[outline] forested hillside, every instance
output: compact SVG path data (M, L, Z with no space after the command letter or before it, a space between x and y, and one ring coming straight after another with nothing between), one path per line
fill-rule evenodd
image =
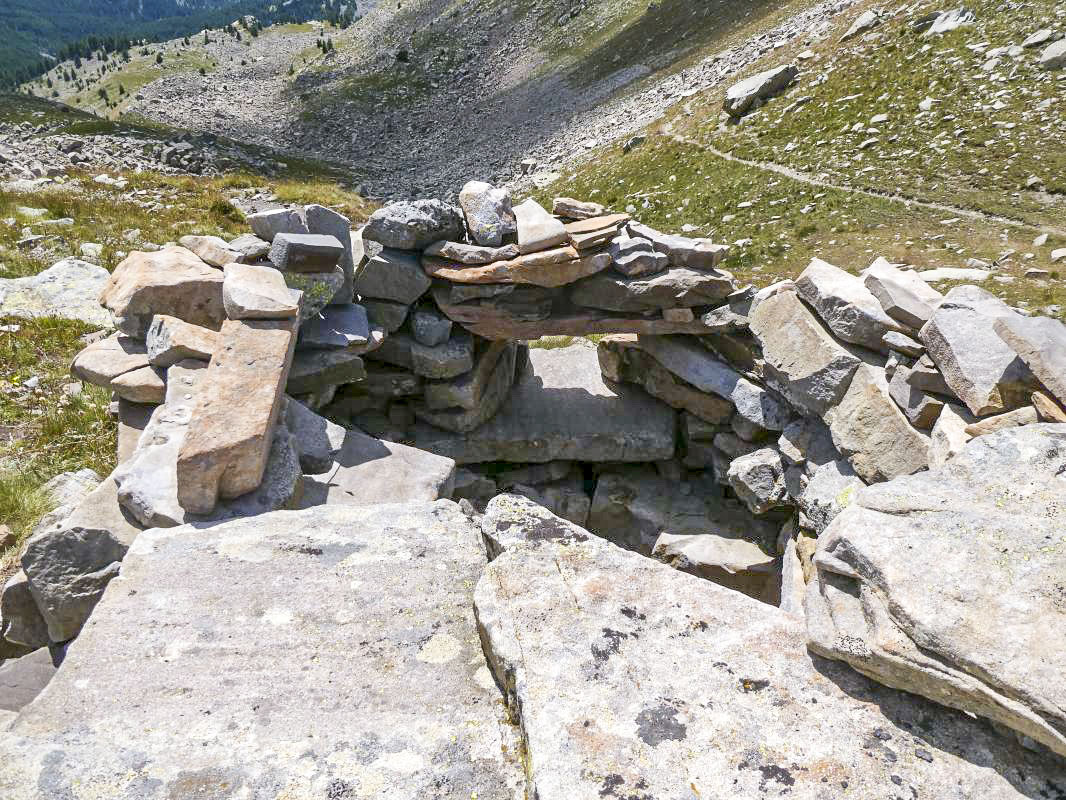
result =
M330 0L296 0L282 4L264 0L80 0L76 4L63 0L5 0L3 15L8 34L0 43L0 85L13 85L40 74L59 60L86 55L101 48L120 49L127 40L160 41L185 36L205 28L221 27L244 15L254 15L261 23L298 22L313 18L336 19L355 15L356 3L335 4Z

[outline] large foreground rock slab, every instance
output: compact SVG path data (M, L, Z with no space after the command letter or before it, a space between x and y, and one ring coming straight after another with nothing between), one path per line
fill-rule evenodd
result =
M814 561L818 574L808 587L807 608L811 647L822 654L845 661L876 680L1002 723L1066 756L1066 609L1061 598L1066 565L1062 500L1066 493L1066 426L1044 424L1012 429L974 439L940 469L865 488L820 536Z
M614 546L544 514L527 525L489 513L486 532L507 550L490 564L475 591L475 609L491 665L519 721L526 747L528 796L546 800L602 800L606 798L798 798L1023 798L1062 783L1062 770L1045 756L1029 753L980 722L917 697L881 687L838 664L809 656L800 619L747 597Z
M110 328L114 325L110 312L99 304L99 294L109 279L109 273L102 267L74 258L67 258L36 275L22 278L0 279L0 317L8 316L25 318L56 317L80 321L90 325Z
M603 380L594 347L580 343L563 349L530 349L530 367L515 384L499 412L481 427L465 434L450 433L421 422L415 426L414 443L418 448L449 457L461 464L487 461L542 462L557 460L608 461L651 461L672 458L675 447L675 411L631 385L608 386Z
M279 512L203 530L187 527L153 531L137 543L89 625L71 647L57 676L0 741L0 795L7 800L83 797L171 800L194 798L418 798L511 800L520 781L498 691L485 666L472 611L472 588L485 562L478 532L453 503L369 507L328 507L299 512Z

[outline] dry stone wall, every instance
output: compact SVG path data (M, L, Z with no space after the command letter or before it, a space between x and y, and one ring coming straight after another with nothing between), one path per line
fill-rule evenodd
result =
M903 576L899 549L877 550L852 528L883 511L936 527L940 512L959 518L984 484L976 468L985 463L1024 482L1016 513L1062 525L1054 491L1061 484L1060 441L1066 434L1066 327L1051 319L1027 317L982 289L961 285L941 295L911 270L878 259L857 275L815 258L795 279L760 289L739 286L724 268L729 249L708 240L665 234L593 203L558 197L550 212L532 200L513 206L507 191L474 181L461 191L459 207L429 199L386 205L360 229L325 206L263 211L248 218L252 232L231 241L193 235L153 253L132 253L111 275L99 296L117 330L87 347L71 365L75 377L113 390L119 424L119 467L71 508L39 526L2 596L3 634L11 648L59 647L78 635L142 529L216 525L281 509L461 499L475 515L503 491L520 496L624 548L808 619L811 647L885 683L997 721L1039 746L1066 755L1054 691L1038 693L1025 676L1059 669L1057 652L1031 647L1032 670L975 666L981 643L965 635L943 638L933 605L896 620L893 603L915 603L917 579L885 584L883 575ZM1063 550L1041 521L1024 544L1029 584L1011 599L1048 622L1053 638L1063 616L1035 587L1066 571ZM943 551L967 554L957 574L998 576L997 548L968 548L948 536L966 523L943 524ZM912 653L940 636L944 676ZM580 338L563 348L529 347L532 340L557 333ZM989 615L1014 619L989 598Z

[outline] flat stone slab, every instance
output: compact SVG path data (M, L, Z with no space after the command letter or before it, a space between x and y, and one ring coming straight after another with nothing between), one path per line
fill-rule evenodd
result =
M337 451L332 454L332 463L325 472L304 476L301 506L305 508L323 504L378 505L385 503L420 503L452 498L456 463L451 459L399 443L380 440L355 429L347 429Z
M602 378L595 347L580 343L563 349L530 349L531 368L518 380L498 413L482 426L466 434L449 433L420 422L414 428L414 443L418 448L450 457L460 464L488 461L543 462L564 459L588 461L651 461L673 457L675 446L675 411L634 386L609 387Z
M811 647L820 654L843 660L878 681L996 721L1010 727L1066 756L1066 650L1066 612L1058 590L1066 573L1065 515L1062 504L1066 466L1066 425L1037 424L976 437L941 468L862 489L819 537L814 562L817 574L808 587L806 606ZM1066 763L1059 762L1060 775L1066 775Z
M18 711L33 701L48 684L57 671L48 648L42 647L29 654L16 659L5 660L0 667L0 711Z
M521 769L497 688L486 668L472 610L472 591L485 559L477 530L452 502L432 504L320 508L298 512L277 512L204 530L188 526L151 532L139 539L52 683L0 739L0 795L7 800L83 797L171 800L190 798L417 798L511 800L521 796Z
M516 497L494 498L485 517L487 530L506 551L491 563L475 589L475 609L490 662L520 723L526 747L528 796L546 800L602 800L606 798L798 798L1020 798L1061 791L1063 768L1044 755L1030 752L976 720L923 699L876 685L851 670L808 654L801 620L743 595L621 549L545 513L526 524ZM508 517L497 512L501 501L518 508Z
M75 320L103 328L114 327L110 312L99 304L99 295L111 276L104 268L76 258L67 258L34 276L0 280L0 316L27 318L56 317Z

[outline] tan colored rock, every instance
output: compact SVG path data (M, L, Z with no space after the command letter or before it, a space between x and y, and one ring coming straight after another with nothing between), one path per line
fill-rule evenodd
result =
M522 253L531 253L561 245L567 241L568 235L562 223L553 217L533 199L530 198L513 209L517 227L517 243Z
M126 335L116 333L106 338L90 344L74 358L70 371L75 378L101 387L110 388L112 380L125 373L149 366L149 358L144 344Z
M219 498L234 498L256 489L262 480L270 450L273 432L293 355L296 321L245 321L229 320L222 325L222 345L215 354L200 384L187 435L179 454L177 468L178 502L189 513L211 513Z
M162 371L156 367L146 366L126 373L115 378L111 383L111 389L121 398L136 403L160 404L164 402L165 396L165 384Z
M606 254L581 257L577 249L572 247L561 247L555 249L528 254L509 261L501 261L481 267L471 267L430 257L422 258L423 268L428 275L457 283L480 284L506 284L510 283L527 284L549 288L559 287L600 272L610 266L610 256Z
M209 265L220 268L230 263L244 260L243 254L235 249L231 249L226 241L216 236L186 235L179 238L179 244L194 253L202 260Z
M276 269L266 266L231 263L224 268L223 299L227 315L231 319L287 319L299 315L301 293L288 287L283 273Z
M190 324L171 315L159 314L154 317L147 333L147 346L149 363L157 367L168 367L177 362L189 358L208 361L219 346L220 338L218 332L199 326Z
M835 446L847 457L856 473L867 484L913 473L927 466L929 457L929 439L910 426L906 418L890 397L888 384L882 370L863 364L857 369L847 391L839 404L828 412L827 419Z
M137 338L144 338L153 317L157 314L171 315L192 324L218 331L225 317L223 302L223 273L209 266L186 248L174 246L150 253L133 252L118 265L100 295L100 302L113 313L117 325L122 332Z
M604 214L605 210L604 206L598 203L581 201L566 197L554 198L552 214L568 219L581 220L596 217Z
M1042 420L1048 422L1053 422L1066 423L1066 411L1061 407L1049 396L1041 392L1034 392L1032 396L1032 402Z
M117 464L121 465L128 460L135 450L141 435L148 423L156 406L149 404L136 403L120 398L118 405L117 456Z
M618 229L630 220L630 215L623 213L613 214L593 217L565 224L564 227L569 235L578 235L610 229Z
M1033 424L1039 421L1037 410L1034 406L1026 406L1015 410L982 419L966 427L965 432L972 437L976 437L1019 426Z

